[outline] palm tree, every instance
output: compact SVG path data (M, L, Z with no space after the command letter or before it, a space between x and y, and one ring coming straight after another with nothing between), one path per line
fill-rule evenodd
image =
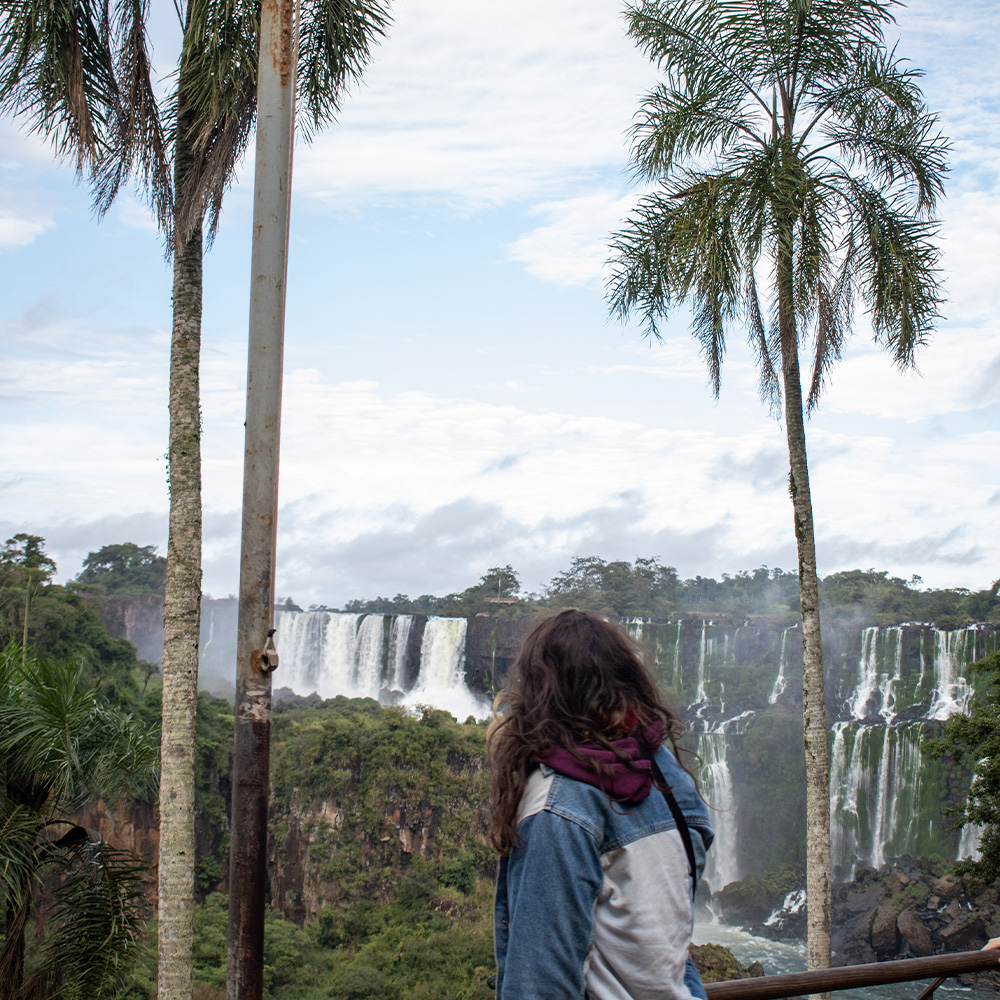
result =
M78 172L91 180L98 210L105 213L123 186L136 178L148 197L173 260L173 316L169 390L170 432L168 454L170 505L164 612L163 701L159 887L159 1000L190 1000L194 870L193 770L201 590L200 356L204 246L216 233L224 195L243 156L255 122L260 0L187 0L182 14L183 40L172 92L163 103L155 98L145 30L147 0L21 0L12 0L0 14L0 109L26 116L33 129L51 136L59 153L73 158ZM300 0L297 97L307 137L334 116L348 84L359 77L389 19L383 0Z
M852 327L854 303L859 300L868 308L876 340L902 369L909 366L937 316L940 298L933 210L942 190L947 146L917 87L919 73L904 64L883 40L896 0L646 0L627 9L628 32L664 73L665 80L644 99L634 129L633 163L637 176L658 186L641 201L613 242L608 294L612 312L623 319L637 314L653 337L672 306L687 300L694 305L693 333L702 346L714 392L718 395L726 332L734 325L747 329L758 359L762 395L776 409L783 402L789 461L789 484L798 554L804 661L804 711L807 790L808 955L810 968L829 967L830 915L829 777L815 546L804 424ZM798 350L808 336L813 341L811 369L804 403ZM766 276L770 300L762 307L758 283Z
M0 651L0 999L17 1000L57 995L72 1000L116 995L125 985L137 938L142 929L145 898L142 860L93 838L71 818L82 805L99 797L109 808L125 798L150 798L155 794L157 742L136 719L109 705L95 688L81 687L82 667L27 658L13 644ZM45 930L29 940L30 919L37 910ZM39 892L41 878L51 875L59 879L54 893Z

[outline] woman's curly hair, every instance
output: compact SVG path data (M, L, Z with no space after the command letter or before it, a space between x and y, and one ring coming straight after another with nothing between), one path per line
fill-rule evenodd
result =
M663 722L666 737L674 748L683 728L681 717L665 703L632 642L618 627L590 613L568 609L542 622L528 635L511 670L507 687L494 701L494 718L487 732L488 764L492 779L488 835L491 845L504 856L517 844L517 809L529 775L536 765L535 759L561 747L571 752L584 743L617 752L611 741L638 734L658 720Z

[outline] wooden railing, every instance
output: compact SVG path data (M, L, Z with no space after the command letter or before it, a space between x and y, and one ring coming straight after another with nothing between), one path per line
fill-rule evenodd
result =
M930 979L937 980L921 994L918 1000L925 1000L947 978L965 973L989 971L1000 972L1000 952L993 950L958 953L797 973L792 973L707 984L706 989L709 1000L766 1000L862 988L885 984Z

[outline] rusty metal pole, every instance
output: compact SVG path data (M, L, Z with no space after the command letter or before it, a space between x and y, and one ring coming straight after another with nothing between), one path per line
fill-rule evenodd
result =
M235 721L232 782L227 1000L262 1000L271 701L271 672L278 663L273 644L274 580L285 295L298 29L294 0L263 0L261 11L250 310Z

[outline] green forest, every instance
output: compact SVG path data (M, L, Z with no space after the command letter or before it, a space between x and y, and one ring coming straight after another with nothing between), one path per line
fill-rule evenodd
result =
M683 580L674 568L653 557L638 557L632 562L588 556L573 558L570 565L537 593L522 592L518 573L512 566L491 567L477 583L462 591L439 597L425 594L413 599L401 593L392 598L347 601L341 609L311 608L359 613L421 613L466 616L486 609L495 614L532 614L575 606L627 620L637 618L665 619L706 616L737 619L765 618L791 622L798 618L799 584L797 573L765 566L723 574L720 579L700 576ZM826 618L858 618L871 625L899 624L904 621L928 621L942 625L969 621L1000 621L1000 578L983 590L923 588L920 576L904 579L876 569L833 572L820 580L821 610Z

